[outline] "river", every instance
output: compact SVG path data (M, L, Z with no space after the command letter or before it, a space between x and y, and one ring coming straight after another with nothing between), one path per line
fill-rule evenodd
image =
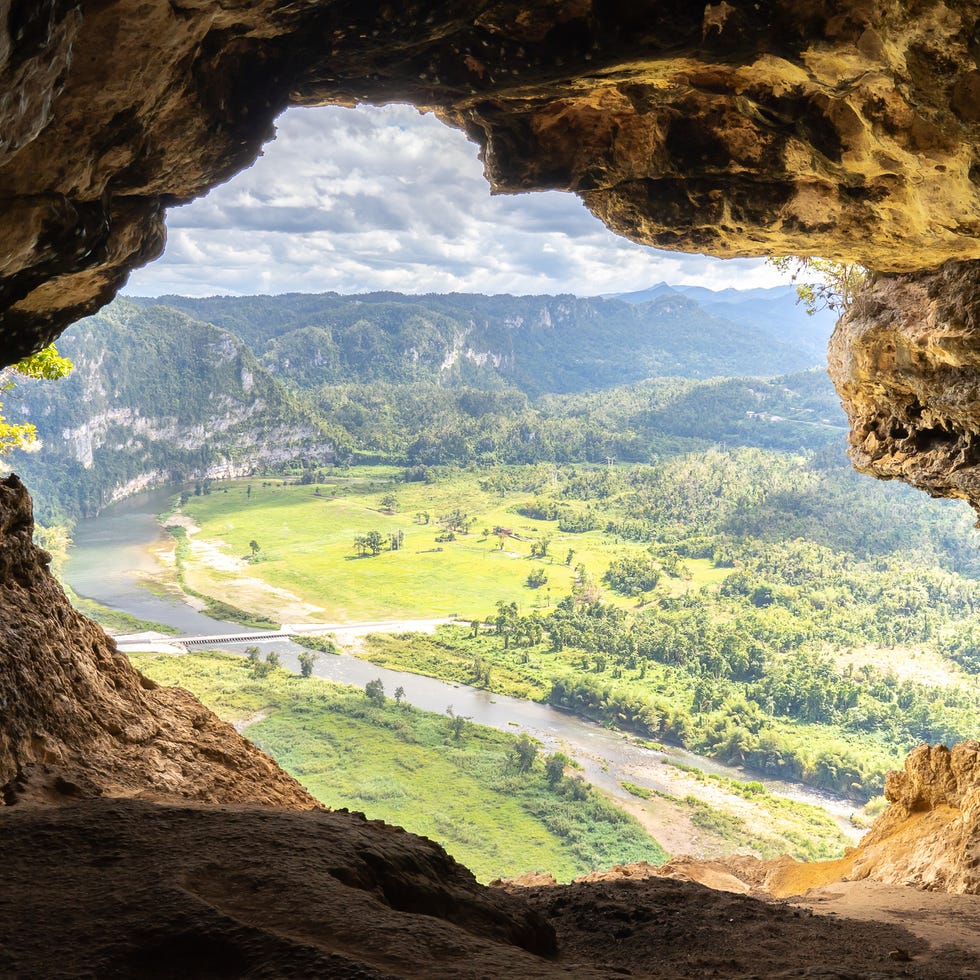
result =
M637 800L621 788L622 780L663 793L677 793L678 772L674 764L695 767L709 774L762 782L770 792L825 808L853 840L857 835L849 820L854 804L797 784L762 778L673 746L655 751L636 744L633 740L557 708L418 675L390 670L348 654L318 656L314 669L316 676L363 687L366 682L380 677L389 695L402 686L407 701L422 709L439 712L451 710L477 723L512 732L526 732L542 741L549 751L561 750L579 763L590 781L618 798L635 804ZM76 593L142 619L172 626L189 635L242 633L242 626L212 619L178 599L155 595L140 584L144 577L159 571L155 550L167 537L156 516L167 509L174 492L158 490L136 496L105 510L99 517L78 522L64 578ZM288 640L263 641L264 649L276 649L284 666L298 673L297 654L304 649ZM241 643L226 648L241 653Z

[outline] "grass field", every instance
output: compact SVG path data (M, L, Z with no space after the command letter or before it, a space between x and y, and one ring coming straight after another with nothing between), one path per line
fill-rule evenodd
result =
M289 485L277 480L233 481L212 494L189 498L182 511L200 527L193 541L216 545L229 562L215 562L206 555L185 557L184 574L191 588L276 619L282 600L242 584L243 575L286 590L322 611L306 618L355 621L385 618L485 617L493 612L497 601L516 602L521 613L546 609L572 589L575 566L583 565L598 581L614 557L645 552L644 546L613 539L599 531L568 533L557 531L555 521L536 520L515 513L513 508L533 497L526 491L497 492L481 489L477 476L468 473L436 483L391 483L389 470L377 469L374 479L339 476L320 486ZM720 581L728 573L705 560L691 559L688 579L664 579L660 590L682 590ZM403 533L403 547L373 556L357 556L354 539L375 530L386 536ZM448 541L438 519L457 509L473 520L471 530ZM538 589L526 586L528 575L535 569L543 571L548 581ZM606 600L635 609L639 600L607 593ZM530 557L533 544L548 539L548 553L543 559ZM381 504L386 494L393 494L398 504L390 514ZM496 526L513 533L503 537L491 533ZM252 558L250 544L254 540L261 550ZM234 562L248 559L244 568Z
M712 484L712 467L678 471L675 483L645 484L646 472L565 467L559 476L543 468L499 468L440 472L437 482L400 482L389 468L358 468L356 476L341 472L314 486L261 478L235 481L185 501L180 515L186 535L178 548L178 579L188 590L278 622L347 622L415 620L451 617L478 624L480 636L446 630L436 636L396 635L369 638L357 653L383 665L566 707L599 723L677 742L699 753L863 801L880 792L884 776L918 740L947 741L973 732L976 693L923 651L920 670L906 678L886 669L885 646L893 659L924 646L943 616L953 621L968 612L972 583L933 575L931 587L938 599L925 602L923 589L897 589L878 567L796 537L769 541L772 520L756 520L758 537L739 541L728 516L707 517L735 477L726 471ZM898 571L912 583L915 572L893 556ZM615 590L647 590L628 597Z
M484 881L534 870L548 871L561 880L624 861L662 862L667 856L634 819L581 782L567 775L554 787L547 779L541 757L524 773L517 768L513 735L468 723L458 739L452 734L449 718L388 701L382 706L373 705L361 690L277 670L262 680L253 676L241 658L225 654L197 653L180 656L140 655L133 657L136 667L160 683L186 686L227 721L266 715L266 719L250 726L247 734L331 808L348 807L437 840Z

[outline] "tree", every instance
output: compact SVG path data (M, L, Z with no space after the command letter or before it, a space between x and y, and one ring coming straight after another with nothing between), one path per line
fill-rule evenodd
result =
M253 558L261 548L255 539L253 539L249 543L249 545Z
M298 655L298 659L301 676L305 678L312 676L314 665L318 655L311 651L303 650Z
M405 697L405 691L403 686L399 685L395 690L393 695L396 702L399 706L401 702Z
M397 498L394 494L390 492L381 497L381 507L389 513L394 513L397 509L398 503Z
M381 679L378 678L368 682L365 686L365 693L368 699L374 704L380 707L384 705L385 699L384 685Z
M544 585L549 580L546 573L543 568L538 568L531 571L527 577L525 583L528 588L536 589Z
M261 658L261 653L258 646L249 646L245 648L249 668L253 676L258 679L266 678L271 671L279 666L278 654L273 652L268 654L264 662Z
M530 736L525 733L515 740L513 747L513 757L517 768L519 772L526 772L530 770L537 756L537 744Z
M372 530L365 536L365 543L372 555L377 556L383 550L385 542L384 536L377 530Z
M795 284L798 298L808 314L812 315L821 310L828 309L841 316L850 308L858 292L869 276L868 269L855 263L843 263L815 257L781 257L772 257L767 261L781 272L791 273L791 281ZM806 276L808 281L798 282L800 276Z
M67 376L71 371L73 366L70 360L59 355L55 347L51 345L7 368L0 370L0 394L8 391L15 385L17 376L45 380L54 380ZM0 457L13 450L27 448L37 443L36 427L30 422L14 423L8 422L2 413L3 403L0 401Z
M469 719L465 716L460 715L455 713L452 705L448 705L445 713L450 717L449 729L454 740L459 740L464 732Z
M545 773L548 783L553 787L557 785L563 778L567 758L559 752L551 755L546 759L545 766Z

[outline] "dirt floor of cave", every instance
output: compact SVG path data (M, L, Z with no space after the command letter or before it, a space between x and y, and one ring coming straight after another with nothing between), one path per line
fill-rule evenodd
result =
M858 883L827 886L798 903L768 902L670 879L610 880L505 893L481 888L432 843L350 814L301 813L234 807L162 806L135 800L97 800L56 808L0 807L0 846L5 876L0 895L0 973L26 977L126 976L271 977L615 977L915 977L931 980L980 976L980 900ZM546 958L527 951L527 935L550 923L557 930L559 955Z

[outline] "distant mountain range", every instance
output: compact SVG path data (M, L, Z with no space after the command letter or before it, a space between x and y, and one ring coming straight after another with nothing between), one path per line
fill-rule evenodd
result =
M822 364L828 318L806 318L793 303L793 290L713 291L662 285L620 299L561 296L407 295L394 293L122 299L66 331L59 348L77 364L73 377L58 383L26 383L6 402L11 414L34 420L45 445L40 453L13 456L9 463L29 479L37 499L56 516L94 513L108 502L150 485L179 480L238 475L281 464L320 466L336 458L375 458L412 465L478 461L526 462L544 459L638 459L723 439L789 447L839 437L840 409L822 372L793 383L721 385L709 379L781 376Z
M715 291L699 286L672 286L662 282L647 289L630 293L617 294L611 298L636 304L648 303L671 295L677 295L695 301L710 314L751 329L760 329L782 343L790 343L823 363L827 343L836 321L836 315L829 310L821 310L810 315L800 303L794 287L786 286L740 290L731 288Z
M791 287L763 290L714 292L693 287L656 286L648 299L634 293L621 298L460 294L411 296L392 292L345 296L333 293L195 299L175 296L130 300L139 306L164 305L228 330L243 340L270 371L305 385L369 380L463 382L516 387L530 396L598 390L651 377L771 376L821 365L832 326L827 317L809 318L795 303L795 291Z

